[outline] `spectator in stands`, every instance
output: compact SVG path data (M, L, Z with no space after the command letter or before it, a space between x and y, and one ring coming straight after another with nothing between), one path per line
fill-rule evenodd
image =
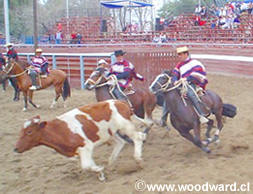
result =
M77 39L77 43L80 44L81 44L82 36L80 33L77 33L76 37Z
M159 37L158 34L155 34L155 35L152 41L154 43L161 43L160 35Z
M207 16L207 10L205 6L202 6L200 13L201 17L202 18L206 18Z
M166 43L168 41L167 38L167 37L165 32L161 32L160 34L160 38L159 36L161 42L164 43Z
M29 74L31 78L32 82L32 86L28 89L32 90L36 90L40 88L40 86L37 86L36 80L37 74L41 73L42 75L43 73L43 77L46 77L49 72L48 69L48 61L46 57L42 56L42 49L38 48L35 52L35 57L32 58L31 62L31 66Z
M61 42L63 38L62 31L57 31L55 35L55 38L56 44L61 44Z
M200 5L196 5L195 8L195 13L194 11L195 15L200 15L201 10L201 6Z
M253 14L253 3L251 1L248 5L248 14Z
M77 41L77 36L76 32L72 32L71 35L71 39L70 43L73 44L75 44Z

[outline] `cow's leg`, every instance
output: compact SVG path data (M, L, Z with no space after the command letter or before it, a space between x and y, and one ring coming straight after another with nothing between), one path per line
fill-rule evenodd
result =
M123 132L127 135L133 140L134 144L134 149L135 149L134 153L134 157L137 162L142 160L141 155L142 157L142 146L143 142L146 138L146 134L142 132L137 132L135 129L135 127L132 122L129 121L122 125L126 127L121 131Z
M92 171L99 173L99 180L101 181L105 180L105 177L103 172L104 168L103 166L97 166L94 161L92 157L93 151L93 146L86 145L85 147L79 148L79 152L81 163L81 165L82 169L86 170L90 169Z
M120 136L116 133L115 132L114 139L116 143L116 145L115 145L112 153L110 157L108 162L110 166L111 165L113 164L113 163L117 158L120 152L123 148L125 144L125 141L120 137L118 137Z

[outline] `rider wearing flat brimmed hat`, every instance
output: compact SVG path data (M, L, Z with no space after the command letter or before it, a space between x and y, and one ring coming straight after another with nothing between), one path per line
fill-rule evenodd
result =
M42 56L42 54L43 50L41 48L37 48L35 52L35 57L32 58L31 63L31 67L29 73L30 76L32 80L32 86L28 89L33 90L35 90L40 88L40 86L37 86L36 80L37 74L42 74L44 78L45 77L46 77L49 72L48 69L48 61L46 57Z
M122 50L117 50L113 52L116 58L116 62L111 65L109 69L109 74L112 75L112 74L115 75L118 81L119 87L114 87L116 88L112 91L114 96L118 99L120 99L128 101L127 98L122 92L123 91L130 86L131 82L133 78L143 81L143 77L135 72L135 68L133 64L124 59L124 57L123 57L126 52L125 52Z
M205 90L205 88L208 82L206 75L206 71L204 66L200 61L191 59L188 47L184 46L185 47L180 47L176 49L177 53L179 57L179 61L180 61L173 70L172 73L173 73L172 82L175 83L181 78L185 79L189 83L187 87L187 96L191 101L199 114L201 123L205 123L209 121L208 120L203 112L201 108L199 99L196 94L195 90L197 85Z
M11 58L17 61L18 61L18 55L15 49L14 48L14 44L12 43L8 43L4 46L6 46L8 50L6 54L6 55L8 58L9 60Z

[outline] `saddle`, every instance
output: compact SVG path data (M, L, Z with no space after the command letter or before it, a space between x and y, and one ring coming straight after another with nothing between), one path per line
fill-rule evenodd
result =
M202 88L198 86L196 86L196 90L195 91L199 99L199 101L200 107L202 111L205 115L205 117L206 117L210 116L211 112L210 108L208 106L202 99L206 94L206 91ZM193 105L191 101L192 100L189 100L186 94L186 91L181 88L180 93L181 91L181 97L185 105L185 106L189 105L193 107L196 113L199 114L198 112Z

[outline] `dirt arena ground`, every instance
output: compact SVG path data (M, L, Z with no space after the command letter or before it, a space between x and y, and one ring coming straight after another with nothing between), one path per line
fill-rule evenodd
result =
M22 154L13 153L13 150L21 128L25 120L36 115L41 115L42 120L52 119L56 116L61 114L75 107L95 102L94 93L72 89L72 96L68 102L68 108L64 109L61 100L54 110L49 109L50 104L55 94L52 89L36 92L34 98L35 102L41 105L41 108L37 110L31 107L28 112L22 112L23 104L21 101L17 102L12 102L13 92L12 87L8 87L6 92L2 92L0 87L0 162L0 193L7 194L25 193L32 194L91 194L95 193L100 194L125 194L138 193L135 187L136 181L141 179L148 184L152 183L163 184L205 184L207 181L210 184L230 184L236 182L239 184L246 184L250 182L251 192L232 192L237 194L242 193L253 193L253 143L253 119L252 115L253 105L253 79L236 78L227 76L209 75L209 84L208 88L214 90L222 97L225 103L232 103L238 107L238 115L233 119L228 119L220 136L221 140L220 145L211 145L212 153L208 155L204 153L199 149L183 138L173 129L169 132L158 126L155 126L150 133L144 147L143 153L144 165L144 169L138 169L132 157L133 150L133 146L128 145L124 148L115 164L114 170L106 169L107 178L106 182L99 182L95 174L91 172L85 172L81 170L78 160L71 160L60 155L53 150L43 146L34 148ZM97 164L107 165L107 161L112 150L112 146L104 145L95 150L95 160ZM160 119L161 109L155 108L154 117L156 120ZM202 193L224 193L222 192L209 192ZM146 190L141 193L151 193ZM169 192L172 193L181 193L179 192Z

